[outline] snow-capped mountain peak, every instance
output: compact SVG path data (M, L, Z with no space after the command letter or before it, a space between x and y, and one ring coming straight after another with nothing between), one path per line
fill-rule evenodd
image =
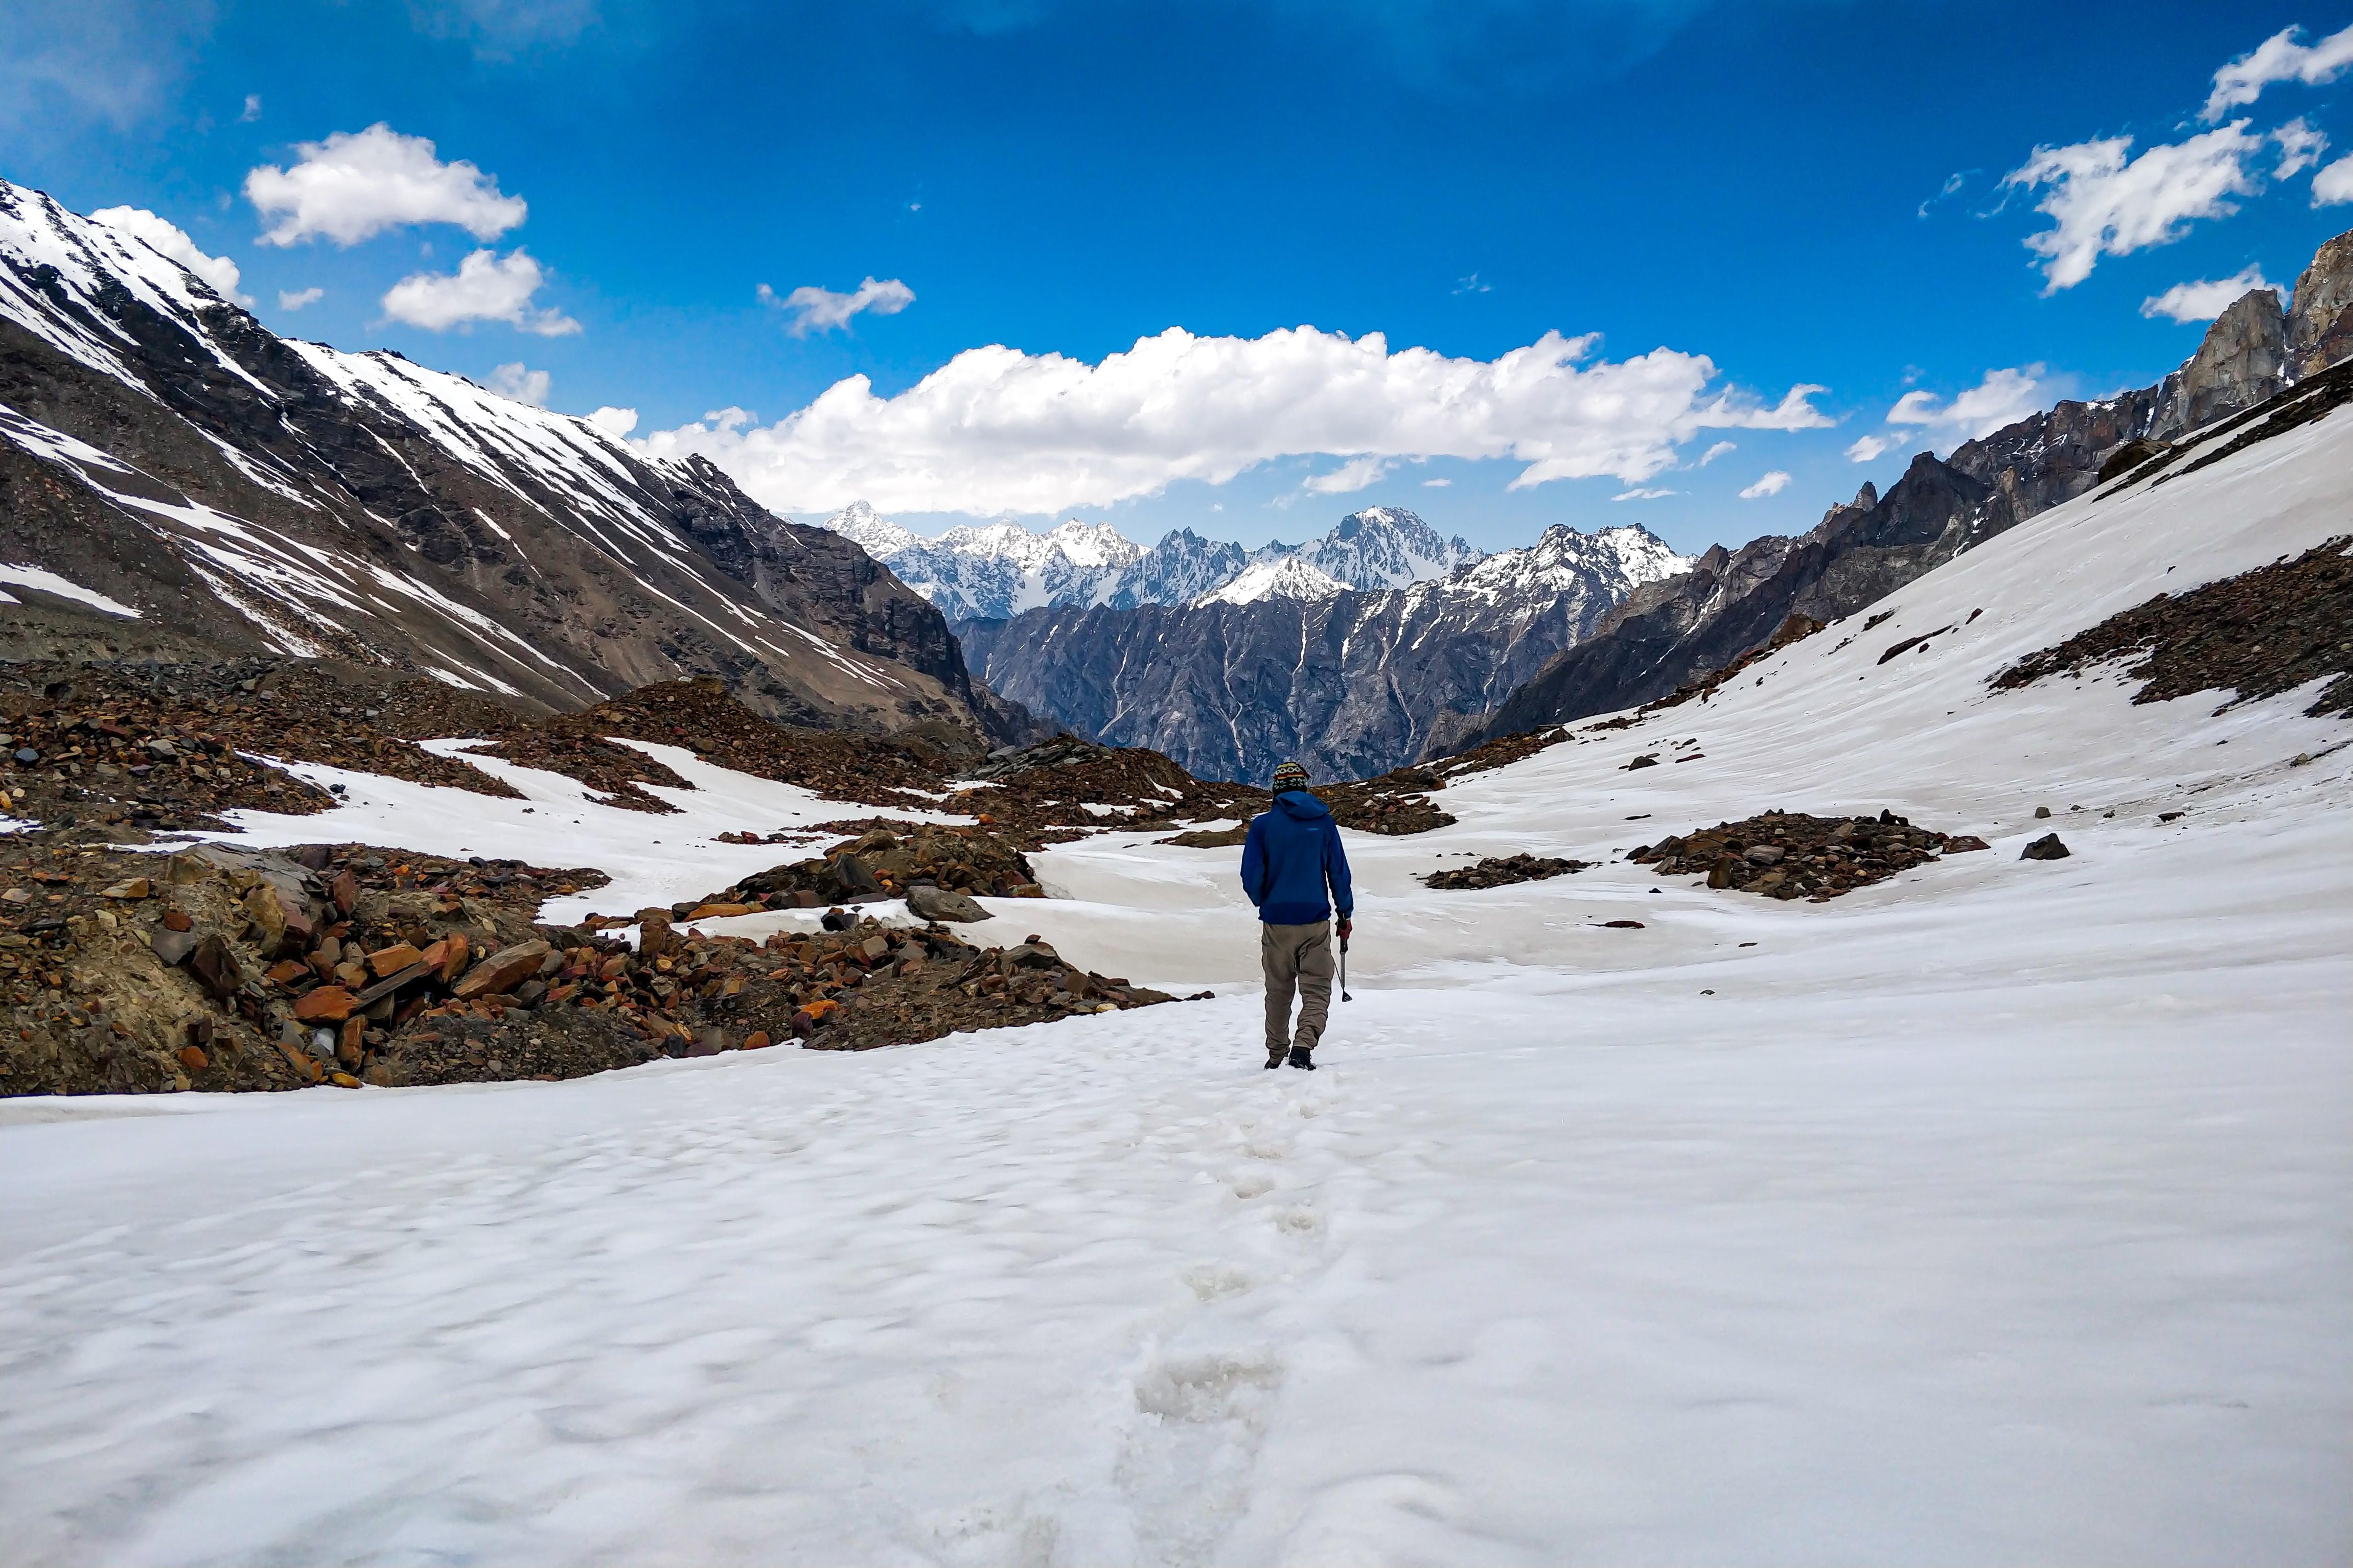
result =
M893 555L921 542L920 537L899 524L879 517L866 501L855 500L826 521L823 526L851 540L877 560L886 561Z
M1324 539L1302 547L1300 554L1322 573L1353 588L1374 590L1401 587L1415 582L1441 578L1481 557L1482 553L1460 538L1447 540L1418 515L1403 509L1373 506L1345 517Z
M1310 602L1332 597L1347 591L1350 585L1330 575L1298 554L1293 553L1255 561L1228 583L1201 595L1192 602L1197 606L1217 604L1247 605L1277 598Z

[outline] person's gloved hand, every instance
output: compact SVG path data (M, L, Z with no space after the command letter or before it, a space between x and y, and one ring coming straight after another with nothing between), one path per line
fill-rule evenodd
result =
M1337 930L1340 941L1345 944L1349 941L1352 933L1352 918L1343 916L1338 922Z

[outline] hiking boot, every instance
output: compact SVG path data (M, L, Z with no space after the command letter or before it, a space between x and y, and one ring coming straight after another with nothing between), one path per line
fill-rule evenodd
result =
M1284 1065L1286 1058L1286 1048L1279 1045L1270 1048L1268 1058L1264 1065L1268 1070L1277 1069Z
M1288 1053L1288 1062L1292 1068L1305 1070L1314 1070L1315 1065L1312 1058L1312 1047L1293 1046ZM1274 1065L1271 1060L1270 1067Z

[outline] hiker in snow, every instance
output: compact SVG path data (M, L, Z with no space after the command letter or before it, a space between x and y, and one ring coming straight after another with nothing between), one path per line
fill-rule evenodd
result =
M1336 826L1324 804L1307 790L1309 773L1298 762L1284 762L1272 773L1273 806L1251 821L1244 846L1240 876L1261 921L1261 961L1265 984L1266 1068L1289 1066L1313 1071L1312 1053L1327 1022L1335 968L1329 920L1336 906L1339 937L1344 946L1350 933L1353 900L1350 872ZM1294 986L1301 1003L1295 1035L1290 1020Z

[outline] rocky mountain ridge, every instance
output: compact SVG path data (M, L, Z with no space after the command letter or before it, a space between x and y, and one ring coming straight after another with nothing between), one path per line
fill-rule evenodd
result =
M520 403L386 353L353 353L280 338L134 235L69 211L42 194L0 181L0 515L8 519L8 558L78 592L16 589L0 648L8 657L322 655L435 678L535 712L575 709L649 681L713 675L759 711L797 723L880 731L921 728L981 743L1026 736L1029 721L975 685L940 613L837 532L783 522L754 504L707 459L650 460L597 425Z
M1228 602L1213 592L1186 604L1043 607L1004 620L957 623L969 658L993 688L1060 722L1110 742L1162 751L1200 776L1258 780L1282 758L1303 759L1324 779L1355 779L1383 773L1413 756L1434 727L1484 711L1643 584L1681 573L1688 563L1647 531L1630 525L1591 535L1556 525L1532 546L1478 558L1440 579L1373 592L1353 588ZM1246 570L1303 573L1308 564L1290 556Z
M1030 609L1186 604L1210 599L1242 604L1264 597L1320 598L1347 589L1384 589L1442 577L1483 556L1461 538L1446 539L1417 514L1400 508L1371 507L1348 515L1323 538L1297 546L1274 542L1255 550L1177 529L1149 548L1121 536L1113 526L1069 521L1040 533L1010 521L953 528L932 539L880 518L861 500L831 516L823 525L855 541L955 620L1003 620Z
M1640 588L1489 713L1434 723L1419 754L1430 760L1511 735L1659 700L1771 639L1795 617L1825 624L1852 614L1957 554L2169 448L2189 433L2260 405L2353 354L2353 232L2323 244L2284 307L2273 290L2252 290L2218 316L2189 361L2155 384L2095 402L2069 400L1959 447L1945 460L1923 451L1883 499L1869 485L1801 537L1760 537L1736 551L1711 548L1683 575Z

